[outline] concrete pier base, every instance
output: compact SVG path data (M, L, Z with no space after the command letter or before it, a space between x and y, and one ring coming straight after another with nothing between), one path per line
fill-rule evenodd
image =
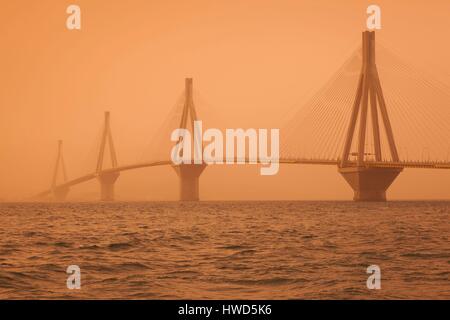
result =
M356 167L346 167L344 168L339 168L339 171L354 191L354 201L386 201L386 191L403 169L399 168L378 168Z
M116 181L120 174L120 173L116 172L113 172L109 173L104 173L98 176L98 178L100 185L101 192L100 199L102 201L113 201L115 200L114 189L114 185Z
M57 202L64 202L70 190L70 188L68 187L57 187L53 189L53 193L54 197Z
M173 166L179 177L180 184L179 191L179 195L180 201L199 201L199 178L201 174L206 167L206 164L181 164L183 165Z

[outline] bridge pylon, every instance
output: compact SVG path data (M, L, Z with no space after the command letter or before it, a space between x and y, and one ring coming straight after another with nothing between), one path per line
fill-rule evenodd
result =
M114 192L114 185L120 174L119 172L111 171L103 169L103 165L106 147L109 147L112 168L117 168L117 158L112 137L111 129L110 124L110 113L105 111L104 125L97 163L96 173L100 184L100 201L114 201L115 197Z
M205 163L200 164L188 164L174 165L173 167L179 178L179 201L199 201L199 182L201 174L206 167ZM185 98L182 115L179 128L188 129L189 125L192 133L194 129L194 123L197 119L197 115L193 99L193 78L185 78ZM187 121L189 117L191 121Z
M374 156L374 160L378 162L383 161L380 134L380 127L378 118L380 113L383 123L389 148L391 158L393 162L399 162L399 158L390 121L376 64L375 57L375 32L371 31L365 31L362 35L362 66L356 96L354 102L343 151L339 166L339 171L354 191L354 201L386 201L386 191L402 170L401 168L377 168L368 166L365 159L369 156ZM367 124L369 113L369 104L370 110L374 148L374 154L368 154L365 149L367 137L366 136ZM357 148L357 152L351 152L352 144L358 119L359 117L359 122ZM348 160L351 154L356 156L356 166Z
M61 202L66 200L67 195L69 192L69 187L64 185L60 186L57 186L57 180L59 171L62 170L63 179L63 183L67 183L67 174L62 150L63 144L62 140L58 140L58 148L57 157L55 165L54 172L51 185L51 189L54 196L56 200Z

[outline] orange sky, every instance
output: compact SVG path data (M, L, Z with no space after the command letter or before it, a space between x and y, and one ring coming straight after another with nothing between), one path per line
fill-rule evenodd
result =
M129 0L125 1L89 0L72 1L58 0L24 1L1 1L0 8L0 38L2 42L0 54L0 199L15 199L49 187L58 139L63 139L69 176L73 177L95 166L94 147L98 139L104 110L112 112L112 128L120 164L136 162L182 91L185 77L194 77L195 87L212 108L211 112L233 127L278 127L292 111L300 108L305 99L324 84L358 43L365 26L367 6L373 2L360 0L291 0L234 0L222 1L200 0ZM283 166L276 177L261 177L257 167L215 166L206 170L201 179L201 197L206 200L243 199L351 199L353 193L334 167ZM450 85L450 47L448 43L450 2L446 0L399 0L375 2L382 7L382 29L377 35L406 60L442 81ZM117 184L118 199L177 199L177 178L173 169L165 167L123 173ZM450 171L405 170L389 190L388 197L396 199L450 198ZM65 26L67 5L78 4L82 10L82 31L68 31ZM98 183L94 181L72 189L71 199L93 199L97 197Z

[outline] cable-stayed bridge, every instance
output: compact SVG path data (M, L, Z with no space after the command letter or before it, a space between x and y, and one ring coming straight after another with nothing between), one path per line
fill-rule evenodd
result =
M354 201L385 201L387 189L404 168L450 169L450 89L406 63L397 55L383 46L375 46L375 33L367 31L363 33L362 44L307 104L303 106L281 132L279 164L312 164L337 166L339 171L354 191ZM170 159L171 149L175 143L169 140L170 134L175 128L193 129L195 121L200 120L195 103L192 79L186 79L184 92L160 131L158 137L151 145L149 160L127 165L119 165L110 124L110 114L106 112L95 171L73 179L67 178L61 140L58 145L58 155L51 184L48 189L38 194L37 198L52 196L59 201L64 201L71 187L96 178L100 184L100 199L104 201L114 201L114 185L122 172L152 166L172 166L180 179L180 200L199 200L199 177L208 165L204 163L174 165ZM111 160L111 166L107 168L103 165L106 156ZM62 181L58 182L58 176L62 176ZM251 159L240 159L247 162Z

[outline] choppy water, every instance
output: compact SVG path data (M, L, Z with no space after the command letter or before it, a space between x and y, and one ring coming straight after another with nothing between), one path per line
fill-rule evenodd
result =
M109 203L29 204L0 204L0 298L114 298L137 299L198 298L218 299L233 298L249 299L408 298L450 298L450 202L401 202L360 204L348 202L208 202L204 203ZM81 269L81 291L67 290L65 269L70 265L78 265ZM373 263L381 267L381 290L368 290L366 286L366 268Z

